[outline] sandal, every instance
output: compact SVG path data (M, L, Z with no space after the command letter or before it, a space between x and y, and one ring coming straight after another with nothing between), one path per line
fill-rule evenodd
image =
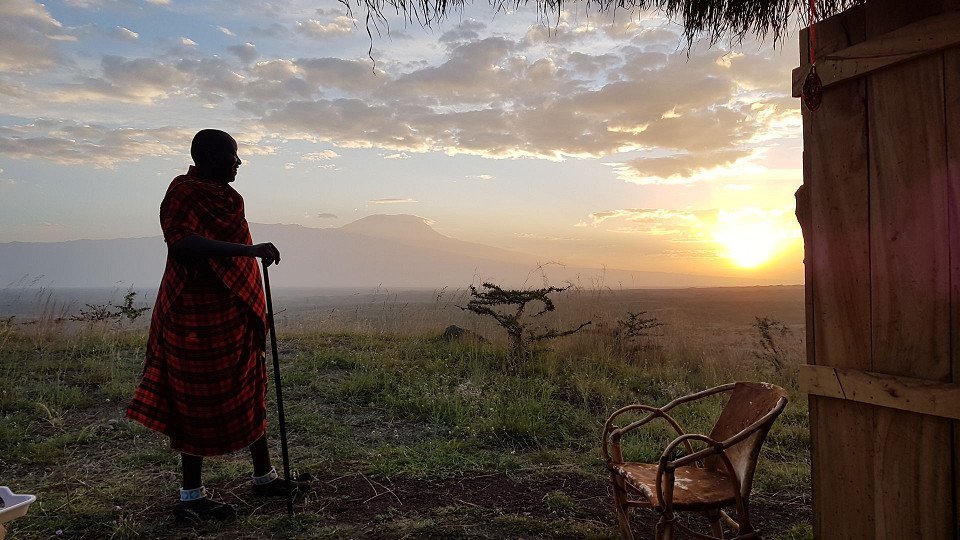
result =
M189 501L180 501L175 509L173 513L177 518L195 521L201 521L209 519L222 520L233 518L236 513L234 507L229 504L214 501L205 497Z
M252 485L252 492L254 496L260 497L287 496L286 483L284 479L278 476L268 482ZM309 474L305 473L297 476L290 481L290 491L292 495L299 492L306 492L312 490L312 486L310 482L311 478Z

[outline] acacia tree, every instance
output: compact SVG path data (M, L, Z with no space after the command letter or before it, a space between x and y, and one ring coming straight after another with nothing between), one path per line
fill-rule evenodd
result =
M471 299L466 306L457 306L462 309L481 315L492 317L507 333L510 343L511 355L518 359L529 355L529 347L531 343L573 334L592 323L587 321L572 329L562 330L541 326L533 326L533 320L549 312L555 311L555 305L548 295L552 293L561 293L570 287L549 287L530 290L506 289L485 281L480 289L470 284ZM533 302L538 302L543 306L537 312L524 317L527 305Z

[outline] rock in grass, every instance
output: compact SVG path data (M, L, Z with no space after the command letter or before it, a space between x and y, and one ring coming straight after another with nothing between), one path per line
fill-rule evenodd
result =
M467 341L486 342L487 340L480 335L470 330L454 325L449 325L444 331L440 337L440 340L447 341Z

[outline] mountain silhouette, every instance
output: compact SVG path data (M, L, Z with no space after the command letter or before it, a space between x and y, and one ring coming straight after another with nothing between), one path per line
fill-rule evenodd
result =
M513 287L571 283L629 288L757 285L757 280L654 272L567 267L552 265L541 267L536 256L459 240L439 234L424 218L410 215L372 215L338 228L310 228L297 225L269 224L250 224L254 242L273 241L282 251L282 263L270 274L275 287L372 287L377 286L423 288L462 287L483 281L490 281ZM153 287L159 284L167 251L161 236L104 240L82 240L48 243L0 243L0 287L36 285L59 287Z
M357 220L341 227L340 230L345 232L383 238L388 238L413 242L422 242L437 241L446 237L435 231L428 223L426 219L417 216L406 214L391 215L375 214Z

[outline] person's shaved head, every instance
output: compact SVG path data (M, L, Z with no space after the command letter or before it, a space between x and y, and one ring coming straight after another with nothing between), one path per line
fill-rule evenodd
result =
M224 131L213 129L205 129L200 131L194 136L191 146L191 156L201 176L225 182L231 182L236 178L237 169L242 162L237 156L237 144L233 137Z

